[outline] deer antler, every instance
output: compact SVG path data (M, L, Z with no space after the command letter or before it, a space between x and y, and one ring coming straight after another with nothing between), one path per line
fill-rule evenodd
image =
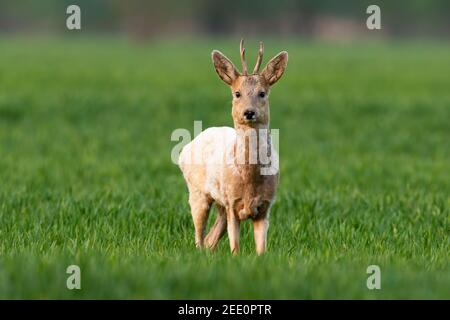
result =
M260 43L260 47L259 49L257 61L253 71L253 74L257 74L261 65L263 56L264 46L262 40Z
M241 39L240 46L240 54L241 58L242 68L243 75L248 75L247 65L245 59L245 54L244 41L245 40Z

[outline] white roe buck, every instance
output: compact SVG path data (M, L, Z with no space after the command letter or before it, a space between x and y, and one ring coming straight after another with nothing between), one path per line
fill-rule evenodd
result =
M232 99L232 114L235 129L228 127L209 127L183 148L179 158L179 164L189 189L189 201L195 228L195 242L197 247L214 248L227 229L231 251L237 254L239 246L240 220L253 219L254 233L257 254L266 252L270 207L275 197L278 181L278 156L273 148L268 130L269 124L269 104L268 100L270 87L280 79L287 65L288 53L283 51L270 60L265 68L259 73L263 52L263 46L261 42L257 62L252 74L248 73L245 57L245 50L241 39L240 50L242 65L242 74L238 71L231 61L216 49L211 53L215 69L221 79L231 87ZM214 202L218 212L216 220L205 239L204 234L210 209Z

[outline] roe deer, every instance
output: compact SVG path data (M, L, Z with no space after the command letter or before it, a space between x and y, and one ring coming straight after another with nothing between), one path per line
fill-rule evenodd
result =
M261 41L257 62L252 74L248 73L245 57L245 50L241 39L240 52L242 67L241 74L229 59L216 49L211 53L215 69L221 79L231 87L232 99L232 116L235 128L225 127L208 128L183 148L179 158L179 163L189 190L189 201L195 228L195 243L197 247L214 248L227 229L232 254L236 254L239 250L240 221L251 218L253 221L256 250L258 254L265 253L267 246L267 233L269 225L269 210L274 199L278 183L278 156L273 148L268 130L269 124L269 89L283 74L287 65L288 53L283 51L270 60L263 71L259 73L263 55L263 45ZM205 239L204 234L210 209L214 202L217 208L217 219ZM261 157L269 158L263 163ZM275 170L263 172L270 167ZM251 161L252 156L258 160Z

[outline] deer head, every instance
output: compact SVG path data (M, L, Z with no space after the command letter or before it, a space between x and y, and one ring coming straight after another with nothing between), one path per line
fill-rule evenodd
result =
M261 41L257 61L252 73L249 75L245 58L245 50L243 40L240 41L240 54L242 66L242 73L240 73L229 59L224 54L214 49L212 53L212 58L216 71L221 79L230 86L233 98L232 103L232 116L234 121L235 127L249 126L250 127L267 127L269 123L269 102L268 102L270 87L280 79L284 72L287 65L288 55L287 51L282 51L269 61L263 71L259 72L263 56L263 44Z

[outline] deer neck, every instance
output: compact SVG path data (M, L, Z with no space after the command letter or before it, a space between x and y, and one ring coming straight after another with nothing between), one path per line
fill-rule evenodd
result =
M259 124L251 126L239 124L235 124L236 136L235 148L234 152L235 156L235 163L239 173L245 182L254 183L262 179L261 168L267 164L267 160L262 160L261 155L265 153L267 156L267 150L270 150L271 143L269 129L269 124Z

